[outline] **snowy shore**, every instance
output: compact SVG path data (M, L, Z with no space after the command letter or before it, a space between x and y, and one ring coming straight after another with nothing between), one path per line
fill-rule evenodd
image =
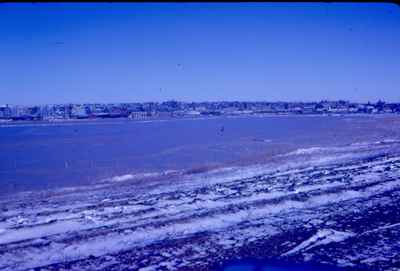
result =
M0 270L23 270L33 268L45 270L165 270L216 270L229 261L242 258L279 259L283 261L322 263L357 270L395 270L400 264L400 143L395 140L383 140L378 142L364 143L332 148L314 148L298 150L281 157L281 163L228 168L193 174L165 174L164 178L143 175L148 181L138 181L136 176L121 176L112 182L85 187L34 192L0 197Z

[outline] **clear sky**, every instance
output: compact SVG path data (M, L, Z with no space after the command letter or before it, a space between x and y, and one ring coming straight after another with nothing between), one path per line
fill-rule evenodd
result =
M173 99L185 101L225 100L304 101L327 99L342 99L365 102L379 100L400 102L400 7L394 4L331 4L327 3L313 4L243 3L175 4L111 3L95 4L10 4L0 4L0 104L21 104L158 101Z

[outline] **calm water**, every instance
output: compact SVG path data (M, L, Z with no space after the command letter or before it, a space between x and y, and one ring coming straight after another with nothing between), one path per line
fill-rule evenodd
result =
M77 123L4 125L0 126L0 179L2 187L0 194L18 191L84 184L109 177L131 173L150 172L178 169L186 169L204 166L219 166L259 162L279 154L300 148L316 146L328 146L375 140L383 136L390 137L394 135L382 123L385 118L369 117L268 117L226 118L140 122L125 120L109 120Z

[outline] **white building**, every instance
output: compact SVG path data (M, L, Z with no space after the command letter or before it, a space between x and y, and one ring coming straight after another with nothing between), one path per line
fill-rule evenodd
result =
M147 113L148 112L141 111L137 111L135 112L131 112L129 116L130 119L145 119L149 117Z

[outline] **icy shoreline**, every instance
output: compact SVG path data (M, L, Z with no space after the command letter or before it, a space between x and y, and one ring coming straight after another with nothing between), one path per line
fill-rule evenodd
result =
M148 182L135 181L135 176L120 176L116 183L102 185L61 192L35 192L0 198L0 270L21 270L39 267L51 270L65 269L94 270L117 270L146 268L150 270L174 270L184 268L190 270L214 270L229 260L247 257L281 258L300 262L305 261L325 262L335 266L356 267L365 270L389 270L400 263L396 252L399 248L400 207L397 203L400 198L400 143L396 139L327 149L311 149L290 153L284 165L259 165L218 169L196 174L170 175L168 180L155 178ZM341 245L347 242L348 253L343 255ZM370 238L380 238L374 243Z

